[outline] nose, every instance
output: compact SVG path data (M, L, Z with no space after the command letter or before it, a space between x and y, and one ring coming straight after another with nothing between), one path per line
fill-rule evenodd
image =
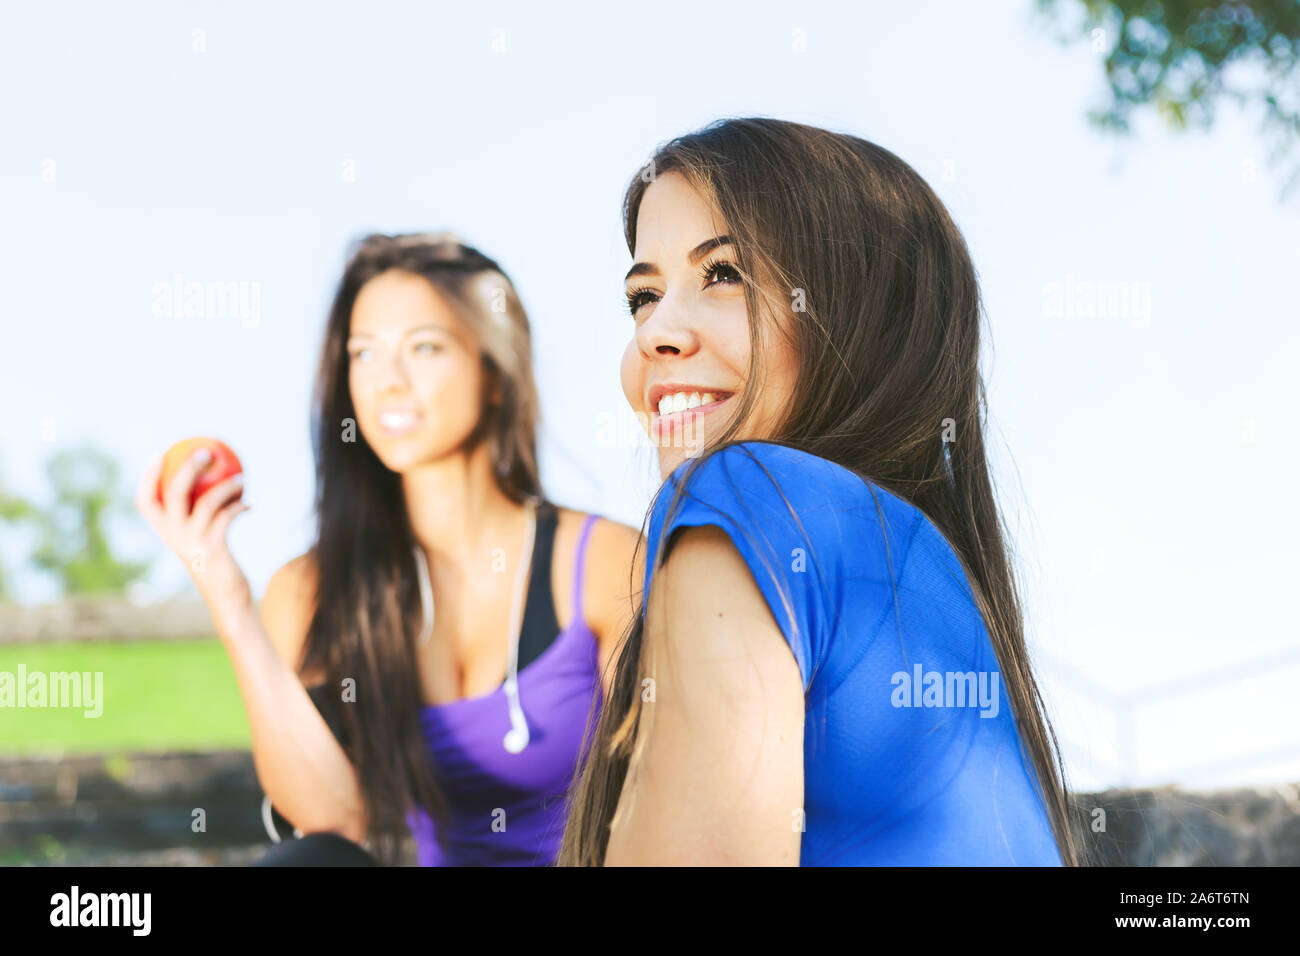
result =
M409 378L404 360L400 350L378 349L376 358L371 362L369 370L371 380L377 392L384 393L391 391L405 391L409 385Z
M656 304L651 315L638 327L635 335L639 351L650 360L664 355L689 355L698 348L698 339L689 320L689 311L677 305L670 293Z

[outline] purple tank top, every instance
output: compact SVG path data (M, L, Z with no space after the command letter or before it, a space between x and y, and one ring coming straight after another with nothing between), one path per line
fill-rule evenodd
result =
M529 744L517 755L504 750L503 739L510 727L507 695L501 686L487 694L421 708L421 723L450 812L445 849L439 846L430 817L420 808L408 815L420 866L472 866L551 865L556 860L563 831L566 798L580 754L594 735L594 718L589 735L583 739L594 698L598 716L601 699L596 636L583 619L583 577L588 536L598 516L588 515L578 540L573 593L573 620L536 659L518 671L518 698L529 728Z

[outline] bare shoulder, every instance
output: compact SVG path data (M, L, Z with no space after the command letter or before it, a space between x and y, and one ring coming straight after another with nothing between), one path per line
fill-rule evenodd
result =
M693 605L708 605L710 609L725 606L733 610L739 608L760 610L766 608L766 604L743 558L726 532L716 525L685 526L676 530L662 568L655 573L649 598L650 608L661 603L676 616L683 616L685 597ZM666 602L665 595L671 591L674 599ZM691 613L697 612L700 607L692 607Z
M717 525L680 528L661 571L654 576L648 603L650 639L668 643L676 653L675 641L686 641L685 652L708 657L723 656L742 649L745 657L759 663L766 679L789 684L787 677L793 672L796 687L802 692L798 666L781 630L751 572L729 535ZM711 622L709 627L700 627L703 621Z
M584 572L584 612L586 620L602 641L608 636L617 637L633 606L639 602L644 569L644 549L640 530L602 516L593 523L588 539ZM572 542L567 549L570 555L575 554L578 535L589 513L561 508L560 528L569 527L568 539Z
M261 603L261 620L278 655L296 671L300 665L309 626L315 610L317 595L318 571L313 555L309 552L290 560L274 572L267 584Z

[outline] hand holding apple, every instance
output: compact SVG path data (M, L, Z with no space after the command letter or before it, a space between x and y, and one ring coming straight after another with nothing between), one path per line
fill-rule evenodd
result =
M152 461L141 479L136 498L136 507L169 547L185 564L204 599L216 618L253 602L248 581L231 554L225 538L231 521L250 507L242 503L243 476L241 463L230 448L216 439L200 437L180 441Z
M171 446L163 456L162 471L157 481L156 498L160 504L164 503L166 486L170 484L185 463L196 451L205 450L209 452L208 464L199 474L189 493L188 508L192 511L196 501L208 490L235 475L242 473L242 466L237 456L225 443L213 438L197 437L182 440Z

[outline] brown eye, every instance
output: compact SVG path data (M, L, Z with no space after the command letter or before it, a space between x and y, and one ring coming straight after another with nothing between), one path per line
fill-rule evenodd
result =
M629 290L626 295L627 301L627 306L630 314L635 317L639 309L644 305L657 300L656 293L652 290L644 288Z
M738 271L731 265L723 261L710 261L702 267L702 277L705 281L706 287L717 284L734 284L743 281Z

